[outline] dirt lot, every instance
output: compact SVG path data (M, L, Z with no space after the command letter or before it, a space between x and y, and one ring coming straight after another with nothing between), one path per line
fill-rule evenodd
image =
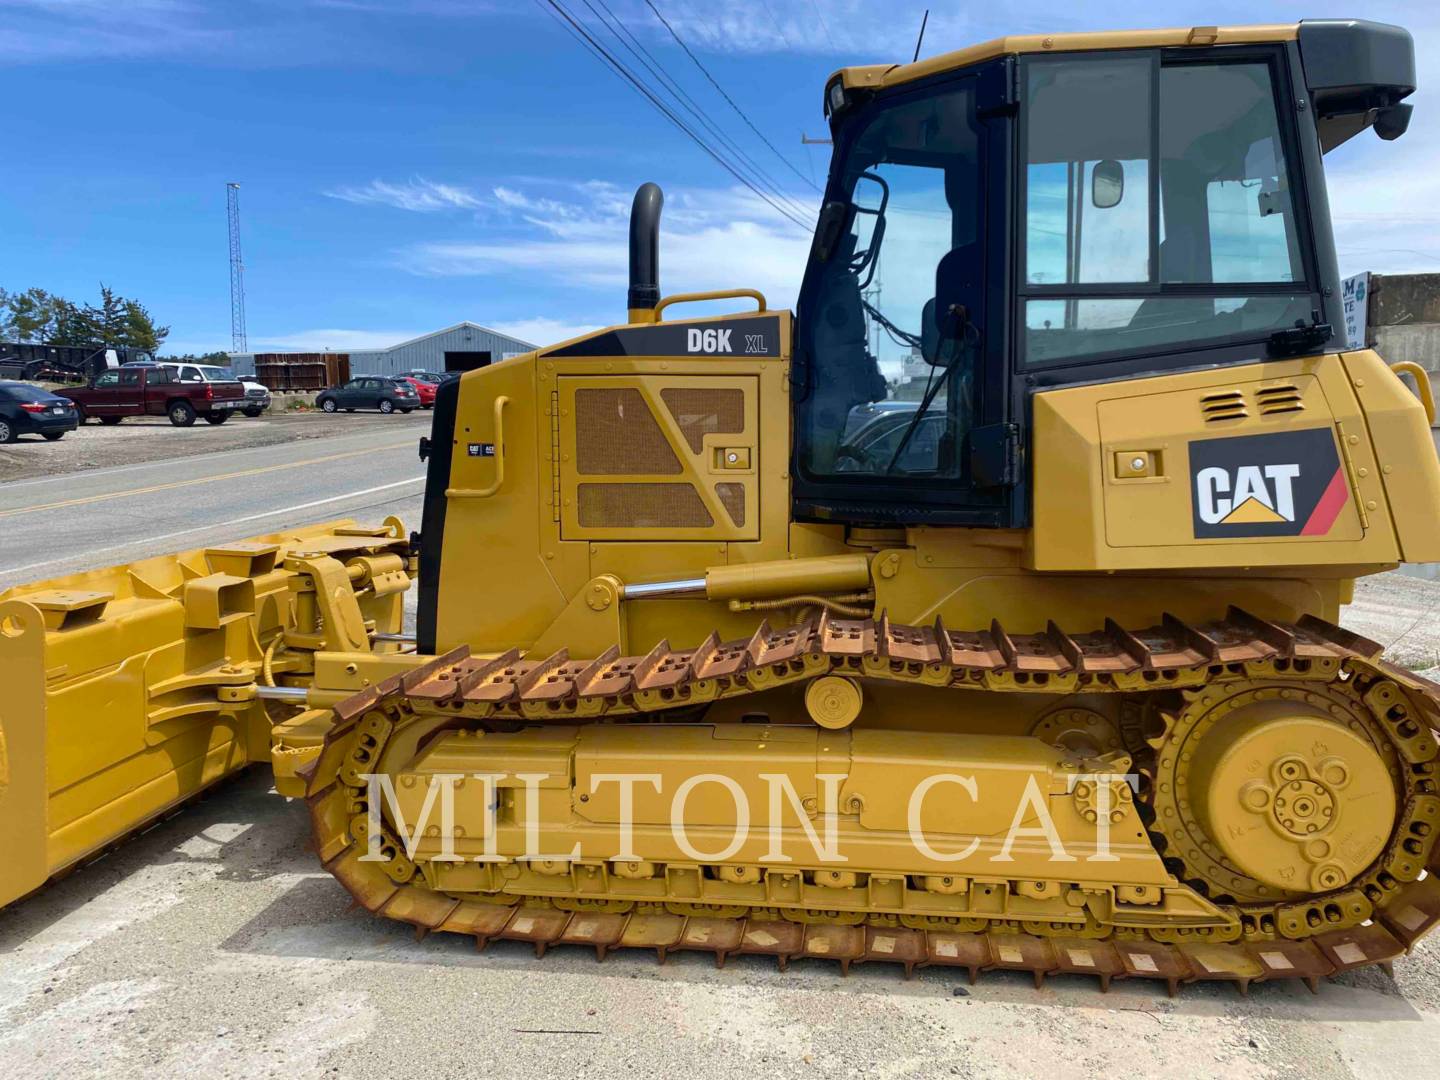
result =
M1440 582L1412 577L1399 573L1387 573L1356 581L1354 603L1344 610L1341 622L1349 629L1379 642L1386 647L1387 658L1398 664L1426 674L1430 679L1440 679Z
M177 428L161 417L133 418L110 428L91 421L53 444L35 436L22 436L18 442L0 447L0 483L74 472L94 468L104 468L328 437L366 429L397 430L429 427L431 412L418 411L408 416L361 412L331 415L320 412L265 413L259 418L236 416L217 428L202 421L189 428Z

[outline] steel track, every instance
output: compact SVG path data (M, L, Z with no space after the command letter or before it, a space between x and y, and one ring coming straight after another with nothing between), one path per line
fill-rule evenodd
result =
M1132 631L1107 620L1104 630L1071 636L1052 623L1043 634L1010 635L997 623L980 632L903 626L880 620L821 618L777 631L763 624L748 640L721 643L715 635L694 650L672 650L663 641L644 656L605 655L593 661L571 661L565 652L534 660L514 652L485 660L460 649L357 695L336 707L336 722L307 778L315 845L323 863L365 909L411 924L420 936L436 930L470 935L480 948L495 940L530 942L541 956L552 945L581 945L602 957L618 948L710 953L719 965L736 954L774 956L782 970L793 959L821 957L842 965L880 961L900 964L908 977L919 966L965 968L972 982L984 970L1028 970L1038 985L1051 974L1092 974L1104 990L1116 978L1160 979L1172 994L1185 982L1227 980L1244 992L1252 982L1298 978L1315 990L1320 978L1397 959L1440 921L1440 806L1435 729L1440 718L1440 687L1380 660L1381 646L1310 616L1292 625L1268 622L1232 608L1225 619L1196 625L1168 617L1158 626ZM972 691L1085 693L1194 688L1228 678L1319 680L1346 684L1373 706L1372 726L1406 764L1396 829L1383 855L1343 892L1309 898L1311 921L1289 919L1282 933L1252 905L1242 905L1244 932L1231 941L1202 931L1103 927L1098 938L1006 920L966 920L955 929L912 929L892 913L873 912L862 926L787 917L770 908L731 918L644 902L567 901L535 896L451 896L425 888L402 853L384 865L361 860L368 836L354 827L354 808L364 795L352 779L381 756L385 731L408 721L558 721L660 712L761 691L831 673ZM1328 901L1343 896L1351 906L1339 927L1325 916Z

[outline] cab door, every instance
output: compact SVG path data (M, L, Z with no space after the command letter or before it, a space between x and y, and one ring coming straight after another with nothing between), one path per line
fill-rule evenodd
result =
M114 399L115 403L114 415L127 416L142 415L145 410L144 380L145 370L137 368L121 368L118 374L118 383Z
M90 386L92 392L84 395L83 406L87 414L96 417L119 415L117 401L120 371L116 370L109 370L98 375Z
M793 374L794 427L792 491L797 515L835 521L1005 526L1013 522L1016 449L1006 392L1006 196L1012 122L1012 61L1002 60L918 83L912 88L858 99L837 115L835 158L799 303L801 314Z

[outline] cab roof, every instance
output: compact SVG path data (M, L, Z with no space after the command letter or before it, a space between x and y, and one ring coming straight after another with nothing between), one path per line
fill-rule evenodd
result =
M906 64L852 66L840 69L825 84L830 86L839 76L845 88L882 89L952 70L970 66L999 56L1026 53L1063 52L1185 46L1204 47L1219 45L1288 42L1297 39L1299 23L1232 27L1201 26L1186 28L1007 36Z

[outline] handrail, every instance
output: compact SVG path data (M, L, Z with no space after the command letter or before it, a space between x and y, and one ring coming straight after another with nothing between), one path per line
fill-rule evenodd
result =
M485 488L447 488L445 492L446 498L472 498L476 499L492 497L498 492L504 481L504 443L503 412L510 399L506 395L496 396L494 403L495 452L494 456L496 467L494 482Z
M1410 374L1415 380L1417 394L1425 410L1429 424L1433 427L1436 421L1436 406L1429 374L1419 363L1412 361L1398 361L1389 365L1396 374Z
M734 289L676 294L661 299L654 308L654 322L660 322L662 310L673 304L725 299L750 298L757 301L759 313L768 311L766 299L762 293L753 289Z

